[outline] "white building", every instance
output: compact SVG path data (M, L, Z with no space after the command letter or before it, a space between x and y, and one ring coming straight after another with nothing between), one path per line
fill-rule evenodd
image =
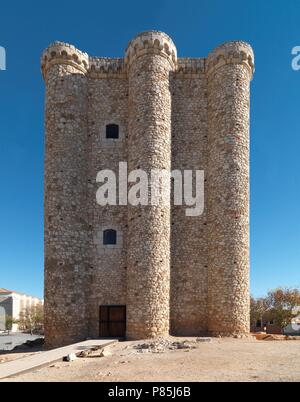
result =
M14 291L2 288L0 288L0 331L4 331L6 328L5 324L6 322L6 317L12 317L17 320L20 316L20 313L30 307L35 306L39 304L43 304L43 300L38 298ZM12 329L12 333L18 330L18 324L13 324Z
M299 307L295 309L294 314L295 314L299 313L297 316L292 319L291 324L284 328L284 334L289 335L300 335L300 311L300 307Z

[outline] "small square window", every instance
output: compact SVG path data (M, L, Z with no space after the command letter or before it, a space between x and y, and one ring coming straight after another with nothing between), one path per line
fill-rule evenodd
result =
M106 138L109 139L118 139L119 137L119 126L116 124L108 124L106 127Z
M117 234L116 230L110 229L106 229L108 230L104 230L103 235L103 244L106 245L116 245L117 243Z

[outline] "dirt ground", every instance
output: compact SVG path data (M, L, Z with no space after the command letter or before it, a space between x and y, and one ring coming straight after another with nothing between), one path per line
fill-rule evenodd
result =
M146 343L140 342L121 342L105 348L108 355L100 358L100 351L95 351L86 357L80 358L72 362L61 362L3 381L31 381L35 382L48 381L107 381L111 382L126 381L150 381L154 382L167 381L198 381L202 382L213 381L245 381L249 382L266 381L300 381L300 341L259 341L254 338L240 339L223 339L213 338L206 341L198 341L194 338L171 338L166 345L159 344L152 348ZM170 342L188 345L179 348L173 347L169 348Z
M0 364L3 363L13 360L19 359L41 352L40 348L31 348L29 353L28 348L26 349L24 349L17 352L5 352L7 353L2 352L2 354L0 351Z

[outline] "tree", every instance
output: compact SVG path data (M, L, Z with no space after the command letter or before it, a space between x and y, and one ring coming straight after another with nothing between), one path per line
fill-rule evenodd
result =
M7 315L5 318L5 328L8 333L9 334L12 329L13 324L16 322L13 318L12 316Z
M251 296L250 303L250 320L251 326L256 326L257 321L260 321L262 325L263 323L267 318L268 314L268 307L266 301L266 299L261 297L256 299L252 297Z
M20 314L20 316L18 322L20 329L27 331L30 331L31 335L35 332L39 333L43 332L44 318L43 306L41 303L34 306L28 307L23 310Z
M281 287L274 290L269 291L267 296L265 300L268 310L269 314L275 325L276 325L282 329L291 323L292 319L296 317L299 313L300 299L300 290L296 288Z

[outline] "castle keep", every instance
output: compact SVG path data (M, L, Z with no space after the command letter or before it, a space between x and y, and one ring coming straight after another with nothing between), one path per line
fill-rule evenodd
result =
M45 118L46 140L45 175L45 335L48 346L58 346L91 337L126 335L128 339L138 339L167 335L241 335L249 332L249 87L254 69L252 47L240 41L226 43L218 47L205 58L178 58L176 48L169 36L159 31L148 31L140 34L129 43L124 58L104 58L92 57L65 43L57 42L47 47L42 57L42 70L46 85L46 109ZM130 205L98 206L96 200L96 175L102 168L118 171L119 161L128 161L128 170L142 169L148 172L152 169L205 170L205 207L202 216L186 216L184 206L164 205L134 206Z

